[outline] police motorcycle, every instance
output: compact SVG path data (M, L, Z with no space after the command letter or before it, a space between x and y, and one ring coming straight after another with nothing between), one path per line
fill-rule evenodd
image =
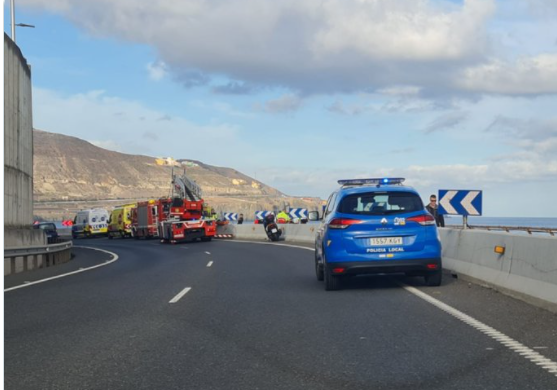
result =
M278 241L282 233L282 230L278 228L277 224L276 223L274 214L270 213L263 219L263 222L264 228L268 238L272 241Z

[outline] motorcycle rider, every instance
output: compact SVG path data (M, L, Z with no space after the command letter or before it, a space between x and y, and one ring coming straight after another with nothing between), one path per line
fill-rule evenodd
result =
M270 213L265 216L263 222L265 230L270 223L274 223L275 219L275 217L273 213Z
M268 213L265 217L263 221L265 231L268 237L271 241L277 241L282 233L281 229L278 228L275 222L275 215L272 213Z

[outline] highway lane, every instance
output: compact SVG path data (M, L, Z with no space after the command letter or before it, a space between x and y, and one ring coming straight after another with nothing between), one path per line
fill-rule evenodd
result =
M7 389L397 389L557 389L557 377L491 338L401 287L400 282L408 283L524 344L557 362L557 316L487 289L448 277L440 288L425 288L420 279L366 277L354 279L343 291L326 292L313 275L313 251L283 246L231 242L191 243L169 246L153 241L109 240L80 240L79 243L114 251L120 257L115 263L95 270L5 293L5 384ZM175 303L168 303L187 287L192 288Z

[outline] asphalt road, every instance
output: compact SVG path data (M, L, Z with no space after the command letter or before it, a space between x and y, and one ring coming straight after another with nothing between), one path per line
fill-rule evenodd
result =
M322 282L315 281L312 250L286 246L225 241L164 246L155 241L111 240L79 240L80 245L94 246L118 253L118 261L93 270L11 291L5 292L5 389L421 389L557 389L557 372L551 372L551 363L557 362L557 316L488 289L446 276L441 288L425 287L420 278L362 277L354 279L341 291L325 292ZM427 296L451 306L436 306ZM99 252L100 262L106 261L106 255ZM531 350L541 354L541 358L532 357ZM492 327L482 333L482 324Z

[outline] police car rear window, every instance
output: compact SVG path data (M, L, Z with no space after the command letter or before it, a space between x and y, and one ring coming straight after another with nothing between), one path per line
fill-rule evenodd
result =
M424 206L419 196L410 192L383 192L379 193L373 192L364 193L348 195L343 198L339 205L338 212L347 214L366 215L383 215L404 213L423 210Z

